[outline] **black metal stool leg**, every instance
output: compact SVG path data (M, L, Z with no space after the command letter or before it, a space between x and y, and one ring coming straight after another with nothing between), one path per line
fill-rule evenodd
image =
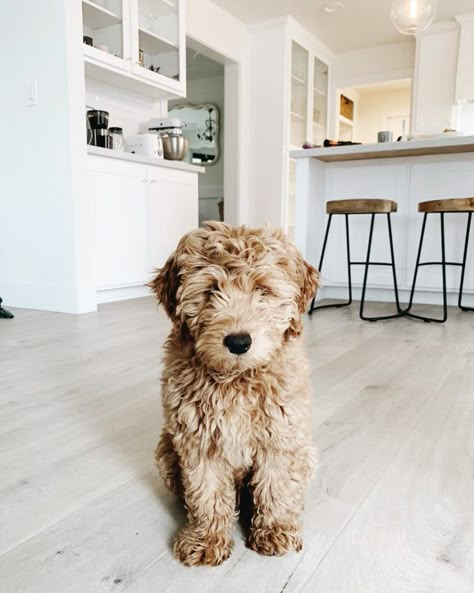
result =
M470 234L472 218L472 212L468 212L468 218L466 234L462 265L461 277L459 293L458 302L458 306L461 310L466 312L470 312L474 311L474 308L470 307L463 306L462 302L465 276L465 271L467 259L468 250Z
M407 316L412 318L421 320L427 323L433 322L436 323L444 323L447 319L448 314L447 303L447 284L446 269L447 265L459 265L457 264L448 264L446 261L445 236L445 225L444 212L440 212L441 253L441 262L432 262L420 263L422 249L426 225L427 215L429 213L425 213L424 216L415 270L413 283L408 307L404 313ZM411 312L415 290L419 266L428 266L430 265L441 265L442 272L443 292L443 317L439 319L418 315Z
M411 309L413 304L413 300L415 292L418 273L422 251L427 219L427 213L425 213L423 219L422 227L420 237L419 245L416 262L413 281L411 290L409 303L405 313L409 313Z
M390 243L391 263L381 262L370 262L370 258L372 245L375 220L375 214L372 214L370 228L366 262L364 263L365 269L360 306L360 318L365 321L375 322L383 320L395 319L404 315L404 313L400 308L397 279L396 273L393 240L390 214L387 212L389 243ZM368 273L370 265L389 266L392 268L394 284L394 288L397 310L396 314L381 316L369 317L364 314L366 292L368 277Z
M352 302L352 291L351 274L350 251L349 223L347 213L346 216L346 232L347 254L348 277L349 287L349 298L348 302L342 303L334 303L332 304L315 306L316 296L313 298L308 314L311 315L316 310L330 308L339 308L349 306ZM318 271L321 273L324 260L331 223L333 214L330 214L328 219L319 265Z
M447 288L446 265L445 235L444 212L440 212L441 234L441 238L442 260L442 268L443 290L443 319L436 322L443 323L447 320L448 313L447 304Z
M0 318L9 319L14 318L14 316L11 312L7 310L2 307L2 299L0 296Z
M397 311L400 315L402 312L400 305L398 286L396 271L395 259L393 241L393 236L391 222L391 214L387 212L387 218L389 238L391 258L392 268L393 274L394 288L396 303Z
M364 317L364 309L366 289L367 282L370 263L370 258L372 243L374 227L375 219L375 214L372 214L371 217L368 244L366 260L365 265L364 277L362 291L360 307L360 318L363 320L371 320L368 318Z

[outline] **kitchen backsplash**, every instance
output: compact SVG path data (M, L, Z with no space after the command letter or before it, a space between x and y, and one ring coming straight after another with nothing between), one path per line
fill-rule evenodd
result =
M110 115L109 120L109 127L117 126L122 127L125 136L147 131L147 126L148 122L151 118L160 117L167 114L167 102L147 98L130 92L126 92L110 85L91 79L86 79L86 105L93 108L107 111Z

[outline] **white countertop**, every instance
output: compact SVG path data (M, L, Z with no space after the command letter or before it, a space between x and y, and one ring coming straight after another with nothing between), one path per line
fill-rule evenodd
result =
M360 145L295 150L290 152L290 157L295 159L306 158L314 158L326 162L389 158L444 154L450 154L468 152L474 152L474 136L449 136L444 138L434 138L410 141Z
M156 166L191 172L201 173L205 173L205 167L194 165L181 161L175 161L140 155L93 146L87 146L87 152L91 155L123 160L131 162Z

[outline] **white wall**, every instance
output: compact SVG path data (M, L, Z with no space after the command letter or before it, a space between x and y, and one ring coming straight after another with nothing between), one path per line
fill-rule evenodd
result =
M85 125L76 115L84 110L83 67L75 52L81 50L80 3L70 0L65 4L63 0L4 2L0 22L0 67L2 74L2 108L0 113L2 136L0 212L0 294L9 305L69 312L79 312L95 309L95 294L91 270L88 234L88 204L82 200L86 176ZM37 80L38 104L35 108L25 105L25 81ZM75 47L68 46L68 39L79 39Z
M232 163L232 167L226 167L224 174L224 192L226 199L225 220L233 224L248 223L249 215L248 167L250 155L248 149L248 120L249 116L248 85L248 53L247 30L244 24L209 0L192 0L187 2L186 17L186 35L207 47L206 56L225 63L225 96L226 112L224 116L226 135L224 146L224 157L228 163Z
M408 116L409 118L411 101L411 88L389 90L378 92L371 92L361 93L356 100L354 136L354 140L363 143L377 143L377 132L384 130L389 130L390 126L386 124L389 117ZM409 134L409 121L407 121L406 133ZM394 140L398 139L394 136Z
M163 113L162 106L166 107L166 103L161 101L156 101L151 98L120 89L93 79L86 78L86 104L97 109L101 109L109 112L109 127L117 126L122 127L125 136L148 131L148 123L151 118L157 118L161 117Z

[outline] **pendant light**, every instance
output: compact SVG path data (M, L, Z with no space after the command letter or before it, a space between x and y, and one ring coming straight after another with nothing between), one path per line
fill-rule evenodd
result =
M392 4L391 13L392 23L399 32L406 35L415 35L427 29L433 22L437 13L437 0L394 0Z

